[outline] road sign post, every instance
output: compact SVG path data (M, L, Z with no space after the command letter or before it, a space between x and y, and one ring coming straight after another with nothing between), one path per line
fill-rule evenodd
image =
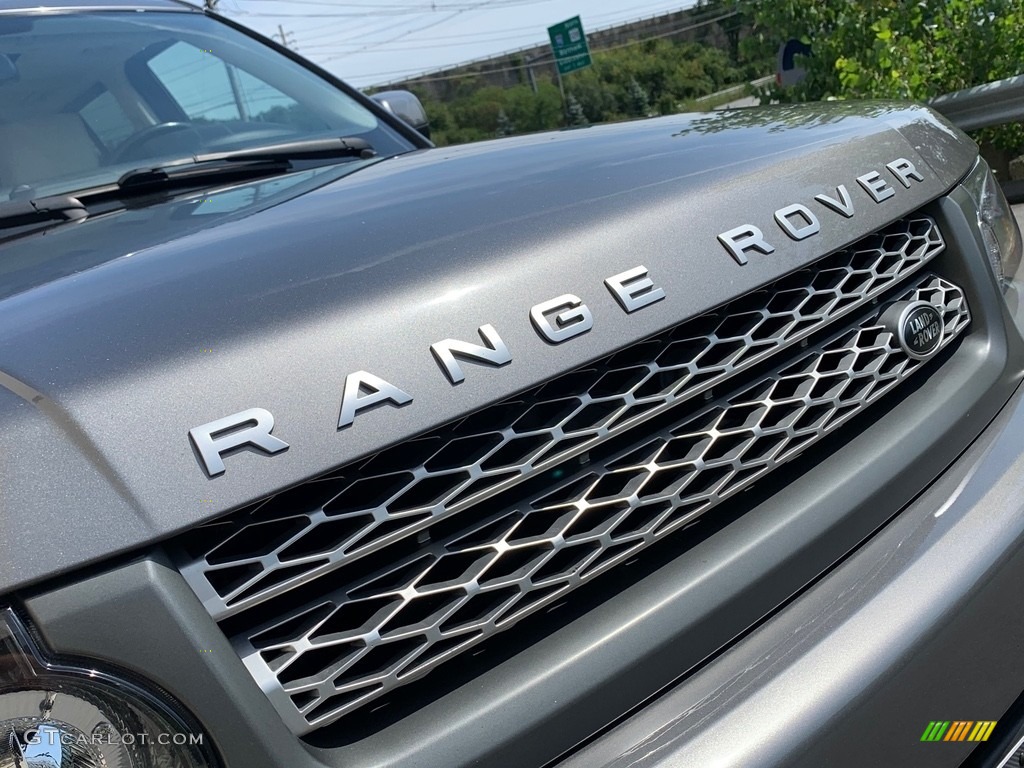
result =
M579 16L577 16L547 28L558 72L561 75L590 66L592 61L588 44Z
M592 62L588 43L579 16L577 16L549 27L548 31L552 50L556 65L556 73L563 104L563 111L568 115L568 110L562 76L568 73L590 66Z

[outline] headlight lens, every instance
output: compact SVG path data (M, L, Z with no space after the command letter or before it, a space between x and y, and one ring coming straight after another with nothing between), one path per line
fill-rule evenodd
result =
M999 185L986 162L980 157L977 164L963 184L976 204L978 225L984 242L987 257L1018 329L1024 329L1024 313L1022 309L1021 295L1024 288L1020 272L1023 249L1021 234L1012 211Z
M12 611L0 609L0 768L211 768L216 764L203 733L189 725L166 704L134 684L99 671L51 663L40 654L27 631Z

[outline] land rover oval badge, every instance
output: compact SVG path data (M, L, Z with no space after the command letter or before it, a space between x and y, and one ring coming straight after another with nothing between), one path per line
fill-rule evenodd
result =
M889 308L884 315L885 324L895 335L901 348L911 357L918 360L930 358L939 348L943 337L944 325L942 314L932 305L924 301L902 302Z

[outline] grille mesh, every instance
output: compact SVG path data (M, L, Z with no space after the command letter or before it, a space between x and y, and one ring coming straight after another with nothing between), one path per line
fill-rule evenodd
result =
M286 622L279 619L234 639L237 651L292 727L301 733L321 726L415 678L540 609L725 501L780 464L795 457L903 381L924 363L909 357L878 321L878 306L859 323L807 348L783 366L730 394L688 410L679 422L644 435L643 439L535 494L478 519L462 530L426 543L405 559L289 612ZM907 301L925 300L942 311L945 323L942 347L959 335L971 319L961 290L939 277L925 273L896 298Z
M941 252L945 245L935 221L923 215L901 220L846 249L716 310L443 428L261 502L216 523L198 529L186 539L190 556L181 563L182 573L215 619L223 620L393 544L596 445L712 387L790 347L882 294Z

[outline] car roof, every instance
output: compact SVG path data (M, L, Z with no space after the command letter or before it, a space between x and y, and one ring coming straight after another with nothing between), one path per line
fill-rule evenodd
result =
M182 0L0 0L0 14L17 12L34 13L49 13L57 11L122 10L200 11L201 9Z

